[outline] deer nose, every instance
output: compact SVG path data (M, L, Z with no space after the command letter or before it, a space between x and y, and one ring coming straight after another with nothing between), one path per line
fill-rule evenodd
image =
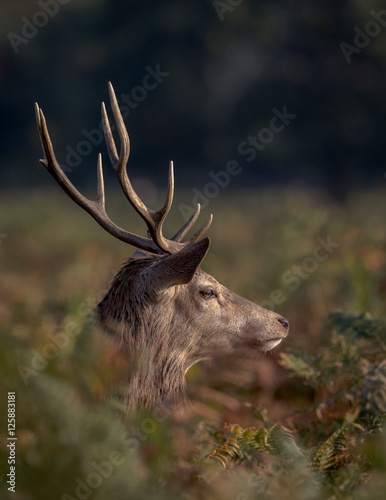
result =
M284 327L285 328L288 333L289 331L289 324L288 320L283 317L279 317L278 320Z

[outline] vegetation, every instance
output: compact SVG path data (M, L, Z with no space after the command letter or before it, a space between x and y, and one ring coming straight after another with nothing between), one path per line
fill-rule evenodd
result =
M16 393L16 426L17 444L16 495L6 491L7 427L4 403L0 415L2 497L27 500L48 499L225 499L367 499L382 498L386 489L386 311L386 202L382 193L354 193L344 210L302 190L222 193L208 208L216 214L211 235L214 242L203 267L227 286L256 302L272 301L274 308L290 320L291 330L288 340L273 353L241 359L226 358L199 364L187 373L191 406L184 415L153 412L139 414L134 421L126 420L119 396L123 378L130 373L123 357L117 354L111 341L100 333L91 313L113 273L132 251L107 235L54 186L49 192L2 194L0 216L2 275L0 286L0 329L4 348L0 352L0 381L3 403L9 390ZM125 222L126 203L108 192L109 211L114 219L139 231L140 221ZM330 241L338 245L323 253L315 248Z

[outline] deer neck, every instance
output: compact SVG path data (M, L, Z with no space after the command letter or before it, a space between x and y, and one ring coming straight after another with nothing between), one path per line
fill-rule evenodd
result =
M169 408L183 405L187 400L185 388L186 384L185 379L185 364L183 358L179 355L149 361L148 356L141 356L140 365L130 379L129 386L125 398L130 412L143 408L162 407Z

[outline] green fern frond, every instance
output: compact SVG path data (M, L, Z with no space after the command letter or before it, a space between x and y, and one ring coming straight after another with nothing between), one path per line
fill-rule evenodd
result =
M267 438L267 442L270 452L285 461L293 461L297 459L303 459L304 455L296 443L292 432L280 424L276 423L270 428Z
M333 470L346 465L353 460L352 454L358 438L358 435L365 432L365 430L361 425L354 423L350 424L346 424L332 434L319 448L314 454L312 461L312 465L317 469L321 471Z

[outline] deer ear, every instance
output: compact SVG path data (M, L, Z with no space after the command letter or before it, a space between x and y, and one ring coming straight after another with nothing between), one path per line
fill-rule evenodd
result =
M175 285L186 284L191 281L197 269L204 258L210 246L210 239L206 237L195 243L188 245L177 253L165 257L153 267L150 276L150 296L156 303L161 299L160 293Z

